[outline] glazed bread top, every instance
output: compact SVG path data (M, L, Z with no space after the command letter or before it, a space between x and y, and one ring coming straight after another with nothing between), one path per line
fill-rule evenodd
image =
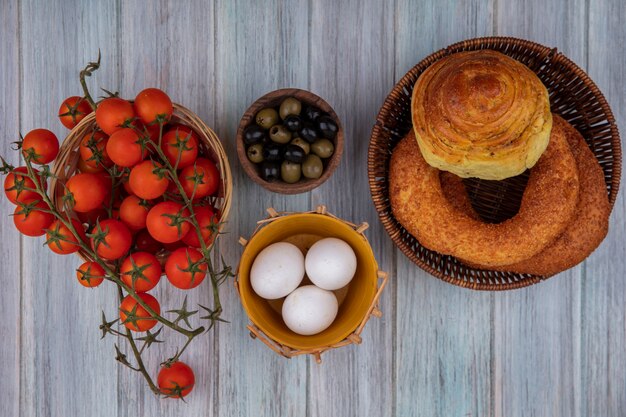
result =
M415 135L422 154L427 163L436 168L451 172L461 177L474 177L491 180L500 180L520 174L535 164L548 145L552 124L548 92L536 74L523 64L501 53L490 50L455 53L443 58L426 69L416 82L412 97L412 119Z

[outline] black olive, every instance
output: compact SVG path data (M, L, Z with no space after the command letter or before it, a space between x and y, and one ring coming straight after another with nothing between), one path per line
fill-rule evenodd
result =
M313 126L313 125L309 123L305 123L299 133L299 137L303 138L305 140L310 143L314 143L317 138L317 134L316 130Z
M248 146L258 143L263 143L267 141L266 133L264 129L259 126L255 124L247 127L244 131L243 139L244 143Z
M292 132L296 132L300 130L302 126L302 122L300 117L296 115L290 115L285 118L283 123L286 128Z
M263 157L264 161L273 162L277 162L281 161L283 153L283 147L277 144L271 143L265 145L263 149Z
M338 128L336 123L331 117L327 116L320 116L316 121L316 126L319 133L324 137L328 139L332 139L336 136Z
M323 115L323 113L319 108L312 106L307 106L304 110L304 117L310 121L315 121L319 116Z
M284 157L285 160L298 164L301 164L304 160L306 156L304 149L297 145L289 145L285 148Z
M280 164L274 162L270 162L266 161L261 164L260 172L261 176L265 181L272 182L278 180L280 177Z

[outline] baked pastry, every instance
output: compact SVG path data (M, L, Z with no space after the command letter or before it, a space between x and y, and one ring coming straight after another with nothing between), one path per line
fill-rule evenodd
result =
M395 218L424 246L439 253L451 255L480 265L491 266L509 265L532 257L556 239L568 226L576 208L579 187L577 167L568 145L564 128L559 124L552 131L549 147L531 171L518 215L499 224L485 223L457 209L447 200L442 190L439 170L427 164L423 158L412 131L397 145L392 154L389 173L391 206Z
M552 123L548 92L535 73L521 63L501 53L490 50L455 53L443 58L431 65L421 74L414 87L411 106L413 126L417 142L427 163L436 168L451 172L463 178L472 177L493 180L500 180L517 175L534 166L548 145Z
M606 190L603 171L581 135L574 127L558 116L554 116L554 124L555 128L562 126L578 169L580 189L574 217L562 234L538 254L530 258L511 265L492 268L497 270L546 276L551 276L579 264L595 250L605 237L608 231L608 220L610 212L610 206ZM455 208L475 218L479 217L473 209L468 195L460 178L448 173L444 178L442 174L442 185L445 195ZM479 265L469 265L475 267L482 267Z

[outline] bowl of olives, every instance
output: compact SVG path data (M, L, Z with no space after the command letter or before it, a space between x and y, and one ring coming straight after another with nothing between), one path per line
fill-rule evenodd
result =
M273 91L261 97L250 106L241 119L237 133L237 150L240 163L249 177L258 184L271 191L284 194L294 194L306 192L317 187L327 180L339 164L343 148L343 131L336 113L323 99L306 90L289 88Z

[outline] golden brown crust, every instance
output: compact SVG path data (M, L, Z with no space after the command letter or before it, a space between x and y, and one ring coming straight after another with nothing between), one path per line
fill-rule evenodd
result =
M487 224L460 211L447 200L442 190L439 171L426 163L411 131L393 150L390 167L390 198L393 213L397 220L426 247L443 254L449 254L478 264L492 266L507 265L529 258L538 253L564 231L574 213L578 196L578 177L574 158L569 150L563 129L559 127L553 130L549 146L543 156L532 170L519 212L516 216L499 224Z
M433 167L453 173L464 178L471 177L499 180L517 175L534 165L547 147L552 123L547 89L533 72L523 64L499 52L488 50L456 53L441 59L426 69L415 84L411 103L413 124L417 140L425 160Z
M554 125L562 125L572 153L576 162L579 175L580 191L575 213L571 222L562 234L542 251L529 259L510 265L492 268L497 270L548 276L556 274L577 265L590 255L600 244L608 232L608 221L610 209L603 172L595 157L578 131L560 117L554 116ZM473 216L478 216L471 206L469 198L459 177L449 176L442 186L446 188L445 194L458 209ZM481 268L481 265L470 265Z

